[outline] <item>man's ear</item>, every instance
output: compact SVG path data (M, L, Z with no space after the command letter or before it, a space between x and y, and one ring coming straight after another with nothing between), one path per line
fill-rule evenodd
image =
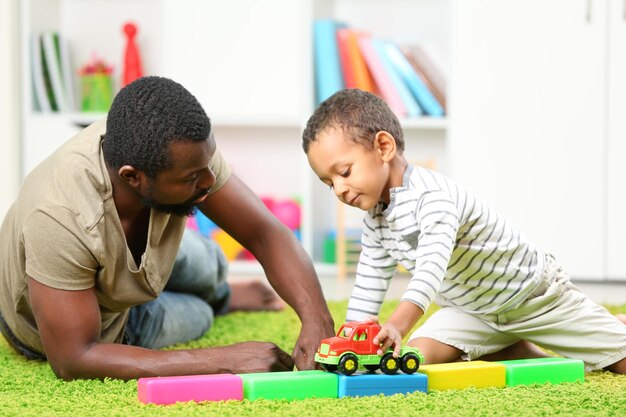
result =
M131 188L135 189L139 189L143 180L144 180L145 175L143 172L136 169L130 165L124 165L118 170L118 174L121 179L128 184Z
M395 156L397 151L396 142L392 135L388 132L384 131L379 131L375 137L375 147L384 162L388 162L392 160Z

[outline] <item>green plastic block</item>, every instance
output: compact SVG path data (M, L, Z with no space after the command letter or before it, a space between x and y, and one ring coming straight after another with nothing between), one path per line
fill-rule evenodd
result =
M584 361L571 359L554 357L556 358L543 358L500 361L506 368L506 386L527 385L539 383L551 383L556 384L564 382L569 382L584 381Z
M239 374L243 382L243 395L244 399L252 400L263 399L285 399L289 400L313 398L337 398L338 392L338 378L336 374L317 370L310 371L278 372L247 374Z

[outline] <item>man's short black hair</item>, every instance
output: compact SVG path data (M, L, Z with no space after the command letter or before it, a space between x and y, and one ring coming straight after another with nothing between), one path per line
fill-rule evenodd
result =
M319 134L330 128L340 129L345 134L347 139L372 149L376 134L381 131L385 131L391 134L395 139L397 148L401 154L404 150L404 138L401 124L396 116L382 99L375 95L358 89L345 89L337 92L320 104L308 121L302 137L303 150L307 153L312 142L318 139Z
M193 95L181 85L172 80L163 77L150 76L139 79L122 88L116 96L108 113L107 124L102 147L105 161L108 166L117 169L125 165L130 165L153 178L170 164L169 143L174 140L195 141L207 140L211 132L211 122L201 105Z

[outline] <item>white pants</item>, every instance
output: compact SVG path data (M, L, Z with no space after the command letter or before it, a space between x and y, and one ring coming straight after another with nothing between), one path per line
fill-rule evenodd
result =
M454 307L445 307L437 311L419 328L411 335L410 340L420 337L427 337L455 347L465 352L462 359L471 360L484 355L497 352L521 340L526 340L565 357L583 360L588 371L602 369L626 357L626 326L604 308L594 303L570 282L567 272L550 256L546 256L546 263L542 277L542 282L536 291L516 309L497 315L473 315Z

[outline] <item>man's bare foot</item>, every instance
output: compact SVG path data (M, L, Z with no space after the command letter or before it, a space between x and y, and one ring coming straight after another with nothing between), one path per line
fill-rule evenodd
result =
M283 309L285 304L271 288L259 281L249 281L245 282L230 283L231 295L228 311L279 311Z
M619 313L617 315L616 313L616 317L623 323L626 324L626 314L623 314Z

